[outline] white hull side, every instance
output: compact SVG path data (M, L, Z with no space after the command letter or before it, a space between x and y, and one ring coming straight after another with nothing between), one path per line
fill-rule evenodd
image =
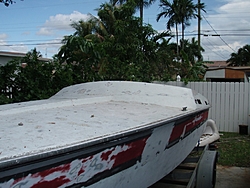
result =
M130 188L144 188L148 187L158 181L178 166L187 156L192 150L196 144L203 132L205 127L205 123L197 129L184 139L180 141L172 147L168 149L164 149L169 139L173 123L155 129L152 134L147 141L145 148L142 155L142 160L135 165L108 178L102 180L88 187L93 188L105 188L109 187Z
M111 187L131 188L135 187L144 188L148 187L165 176L180 164L192 150L196 144L203 132L205 127L207 116L207 112L202 112L202 113L187 119L181 123L177 123L178 120L161 125L152 129L150 135L139 138L139 142L143 141L146 144L141 148L140 144L138 149L139 149L143 149L136 154L137 150L133 150L134 146L137 148L138 141L133 141L129 143L120 144L110 148L97 152L93 155L86 156L86 158L78 158L68 163L29 175L17 180L11 179L4 183L0 184L0 187L18 187L22 186L29 187L41 187L44 183L48 186L57 185L61 185L55 187L66 187L74 185L78 187L102 188ZM116 162L123 166L128 162L131 155L140 156L133 165L127 167L122 169L117 168L118 171L109 175L103 175L113 169ZM178 130L179 138L171 141L171 139L175 130ZM187 130L190 125L196 129ZM129 151L132 146L133 153L129 152ZM52 179L52 183L45 182ZM59 179L66 183L58 182ZM182 129L176 128L178 126ZM122 163L118 161L124 161ZM99 180L93 180L97 178Z

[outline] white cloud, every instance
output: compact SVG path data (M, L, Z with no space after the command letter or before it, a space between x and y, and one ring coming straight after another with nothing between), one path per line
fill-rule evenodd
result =
M54 34L54 32L53 28L46 27L42 27L37 33L38 35L49 36L50 36Z
M249 35L250 27L250 16L249 12L250 2L249 0L226 0L224 5L218 7L216 14L208 15L210 14L204 15L209 23L209 25L204 18L203 20L202 29L204 33L210 35L219 33L220 37L213 36L203 37L203 41L202 44L206 51L203 55L208 57L213 60L226 60L230 58L231 53L238 50L238 48L250 43Z
M58 53L59 48L62 46L61 41L63 37L62 36L69 32L73 33L73 28L69 25L73 22L76 22L80 20L86 20L90 17L86 14L83 14L77 11L72 12L74 13L68 15L58 14L54 16L50 16L50 17L44 24L37 33L37 35L48 36L55 36L59 37L59 38L45 42L43 42L43 44L36 47L38 51L42 52L43 57L46 57L51 58L54 54Z
M41 52L41 53L43 57L52 58L53 55L57 54L60 47L62 46L61 41L63 39L59 38L57 39L51 40L43 43L43 44L36 47L39 52Z
M250 5L250 1L248 0L227 0L227 3L219 8L219 10L226 12L226 13L230 11L234 11L232 12L238 11L242 12L243 11L248 11Z
M32 33L30 31L26 31L22 33L22 35L27 36L28 36Z
M8 34L3 33L1 34L0 35L0 41L5 40L6 40L8 36L6 35Z
M88 15L87 14L83 14L77 11L74 11L72 14L68 15L58 14L54 16L50 16L49 20L47 20L37 33L39 35L46 35L46 36L55 34L56 31L69 30L73 30L71 26L69 25L73 22L76 22L80 20L86 20L88 19Z
M22 44L23 43L18 44L14 45L16 44L11 44L6 41L8 37L8 35L4 33L0 34L0 51L4 51L19 52L27 53L28 49L26 45Z
M0 34L0 51L6 51L6 47L7 43L6 44L7 34Z

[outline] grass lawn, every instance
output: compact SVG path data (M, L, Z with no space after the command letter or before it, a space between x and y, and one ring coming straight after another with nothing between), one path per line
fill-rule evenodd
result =
M218 164L225 166L231 166L246 167L250 167L250 136L248 135L241 135L237 133L229 133L223 132L221 136L220 135L220 140L216 143L218 147L219 155Z

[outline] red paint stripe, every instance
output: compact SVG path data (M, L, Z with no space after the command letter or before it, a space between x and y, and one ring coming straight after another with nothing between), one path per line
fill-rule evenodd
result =
M65 183L69 183L70 181L66 176L63 176L56 178L50 181L41 181L37 183L30 187L33 188L54 188L64 185Z
M188 120L180 124L176 125L173 127L172 132L170 136L168 144L169 144L179 139L182 135L184 133L184 135L192 130L197 126L208 118L208 111L205 111L195 117L191 118ZM200 118L197 122L196 118L197 119ZM185 133L183 132L185 131Z
M34 174L32 174L30 178L32 179L33 178L38 178L38 177L42 179L43 179L47 176L55 172L59 172L61 173L69 171L70 167L70 164L64 164L66 165L61 165L57 167L52 168L47 170L38 172ZM12 184L12 186L20 182L26 178L27 178L27 176L25 177L19 178L14 180Z
M108 151L106 152L103 152L101 156L102 160L106 160L106 162L109 158L111 154L115 149L116 148L113 148Z
M170 143L180 138L183 133L184 129L186 123L180 123L182 124L175 125L172 130L172 132L169 139L169 143Z
M196 121L195 123L195 118L192 118L188 123L187 121L185 132L185 134L192 130L198 125Z
M24 177L16 179L15 179L12 184L11 186L15 185L16 183L20 182L26 178Z
M100 156L101 160L105 163L114 162L111 168L111 169L101 169L101 171L97 171L96 174L100 173L104 171L109 170L125 163L133 159L136 159L141 156L146 144L146 142L149 137L148 135L147 137L137 140L133 141L130 143L125 144L116 146L101 152L85 158L80 160L82 165L82 166L77 173L78 177L81 174L86 173L85 168L89 166L85 164L90 161L95 157L97 157L100 153L101 155ZM70 182L71 180L66 177L65 174L68 174L70 170L70 163L68 163L42 171L36 173L31 175L30 177L28 176L14 180L13 184L11 185L16 185L23 180L24 181L34 181L31 179L35 179L39 178L41 180L32 186L32 188L58 187L66 184ZM58 172L59 176L55 177L53 178L55 179L47 180L47 179L51 174Z
M60 165L60 166L48 169L44 171L39 172L32 175L32 178L41 177L43 178L50 174L55 173L53 172L58 172L62 173L67 172L70 170L70 164L63 164L65 165Z
M145 138L132 142L127 145L129 148L130 149L121 152L116 155L112 156L111 158L115 160L115 162L113 166L114 167L121 165L133 159L135 159L141 156L146 144L147 138L149 137Z

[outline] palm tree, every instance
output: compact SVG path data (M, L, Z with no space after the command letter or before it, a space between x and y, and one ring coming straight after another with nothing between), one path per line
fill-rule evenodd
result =
M201 46L199 50L199 45L197 39L196 41L194 36L190 41L186 39L180 41L182 47L183 46L184 46L184 50L182 50L186 53L191 64L193 64L198 61L202 61L203 60L201 52L204 52L204 50Z
M90 14L89 15L89 19L86 21L81 20L77 22L73 22L71 25L76 31L75 30L74 36L80 36L86 38L84 39L89 39L95 41L101 41L103 40L103 36L107 34L105 27L101 27L102 23L99 19ZM103 29L100 29L101 28Z
M10 0L0 0L0 3L2 3L6 6L8 7L9 5L14 3L16 1Z
M173 0L173 2L172 3L167 0L160 0L160 5L158 5L162 8L162 12L158 14L156 19L158 22L160 18L164 17L169 17L169 21L167 23L167 29L171 30L170 29L175 26L176 32L177 47L178 49L178 25L181 24L182 30L182 40L184 40L184 33L185 27L189 26L190 25L190 21L192 18L196 18L200 16L196 13L198 12L198 8L204 11L204 3L197 4L193 4L192 0ZM177 49L177 54L179 54L179 50ZM183 50L184 46L182 46Z
M198 9L203 10L205 13L205 7L204 3L197 4L193 4L193 0L178 0L179 2L179 14L182 27L182 40L184 40L184 31L186 27L190 25L190 20L193 18L199 18L198 11ZM183 46L182 47L183 49Z
M167 29L170 30L172 29L170 28L175 26L176 31L176 35L177 51L177 56L179 56L179 47L178 42L179 44L178 33L178 24L180 24L181 23L179 13L178 6L178 2L179 1L175 0L171 3L169 1L165 0L161 0L159 5L162 9L162 12L157 15L157 19L156 17L157 22L163 17L169 17L169 19L167 23Z
M72 35L78 37L82 37L93 42L101 42L107 38L112 37L116 29L115 24L118 15L120 11L120 7L115 7L109 3L105 3L99 6L101 7L95 10L99 11L98 12L98 17L93 16L92 14L88 14L88 20L84 21L85 20L81 20L77 22L74 22L70 25L75 29L75 33ZM68 40L67 36L63 41L63 43Z
M140 14L141 24L142 26L143 20L143 16L144 8L147 8L155 2L157 0L134 0L134 1L136 4L136 8L140 10ZM120 4L120 5L124 3L130 1L128 0L110 0L110 3L113 5Z
M238 49L237 53L235 53L235 52L231 54L231 57L226 61L229 62L228 66L249 66L250 64L250 45L247 45L243 46L244 47Z

